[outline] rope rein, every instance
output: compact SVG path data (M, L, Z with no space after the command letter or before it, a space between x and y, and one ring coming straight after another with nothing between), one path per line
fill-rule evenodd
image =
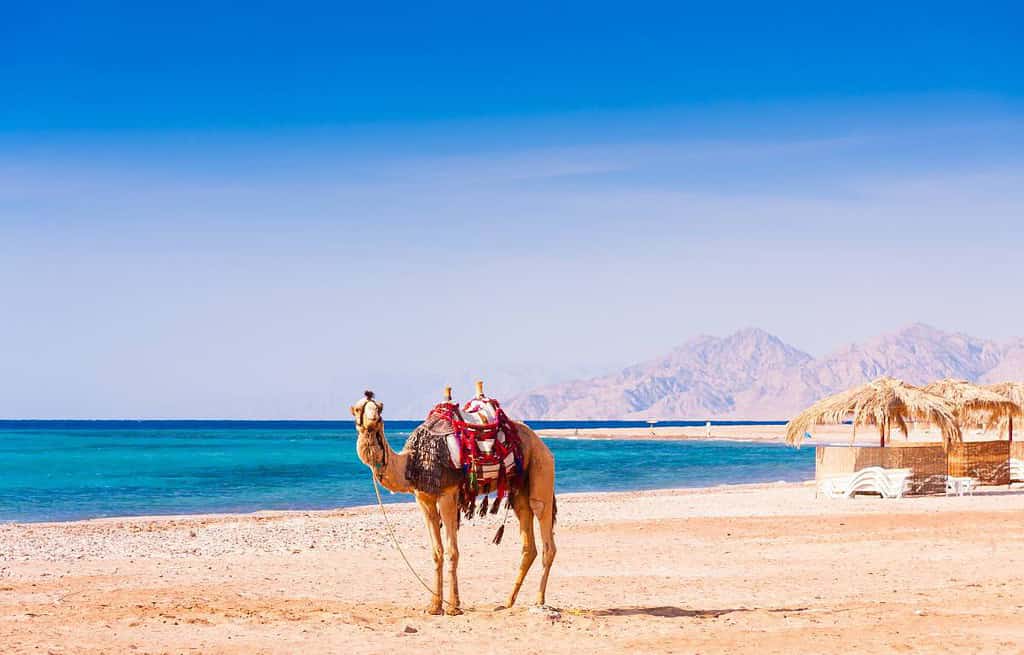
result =
M440 597L435 590L430 588L427 584L416 571L405 554L400 545L389 518L385 510L376 476L371 472L371 476L377 500L386 526L393 543L409 570L415 578L431 595L438 596L441 600L442 604L452 607L450 602Z
M383 517L385 525L393 543L409 570L415 578L431 595L439 597L442 603L451 606L450 602L443 599L438 592L430 588L416 571L402 549L396 535L392 524L384 507L379 487L383 480L383 476L387 466L388 452L384 435L384 425L381 404L374 400L372 392L366 390L365 395L366 399L360 407L356 419L357 428L365 430L363 416L366 404L372 403L377 411L381 426L375 431L375 437L377 444L381 451L381 462L371 469L371 478L379 508Z

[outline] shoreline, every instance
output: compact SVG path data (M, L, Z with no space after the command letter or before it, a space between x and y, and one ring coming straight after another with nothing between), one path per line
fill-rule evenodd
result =
M0 530L9 527L25 527L56 528L64 526L118 524L135 522L175 524L185 522L228 522L248 519L262 521L281 520L299 517L324 518L352 515L379 514L379 506L374 503L327 508L293 509L271 509L248 512L231 512L123 515L62 520L30 521L0 521ZM559 492L557 498L613 501L627 497L702 494L731 489L738 490L806 486L814 483L813 479L799 481L789 481L785 480L741 483L723 483L710 486L643 488L624 490ZM407 511L416 508L416 502L410 494L393 494L408 497L399 501L385 502L385 511Z
M865 500L814 498L814 479L800 481L787 481L723 484L698 487L676 487L626 490L569 492L556 494L561 504L626 503L639 500L654 501L660 499L785 493L810 492L810 505L797 508L773 508L769 513L773 515L805 514L855 513L868 509L892 513L895 508L914 512L916 504L959 502L966 503L968 498L980 498L995 502L1006 500L1020 503L1024 511L1024 485L1008 488L1002 485L977 487L977 496L953 497L938 494L906 497L896 500L869 497ZM383 522L377 503L327 509L295 510L263 510L245 513L221 513L136 515L39 522L0 522L0 536L13 530L54 530L58 531L125 526L135 524L171 529L194 524L265 523L301 520L329 520L341 518L372 518ZM418 506L409 494L409 500L385 504L388 515L419 515ZM502 519L490 515L471 519L467 526L478 527L482 523L491 523ZM0 548L0 562L6 553ZM564 523L561 511L558 523ZM1017 511L1014 507L1005 511Z

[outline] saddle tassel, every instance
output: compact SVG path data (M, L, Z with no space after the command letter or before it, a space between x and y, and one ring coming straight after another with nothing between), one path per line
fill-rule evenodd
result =
M479 516L482 517L486 515L488 510L489 502L489 496L484 496L483 500L480 505Z
M507 523L509 511L511 505L510 503L506 505L506 510L504 514L502 523L499 527L492 541L493 544L500 545L504 532L505 524ZM495 502L495 507L500 506L500 500Z

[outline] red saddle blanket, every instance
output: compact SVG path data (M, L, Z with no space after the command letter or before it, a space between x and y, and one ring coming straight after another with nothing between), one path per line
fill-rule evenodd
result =
M434 407L428 416L428 420L442 420L451 424L452 432L448 437L449 452L453 465L463 471L461 490L461 505L468 515L474 511L476 495L496 492L496 499L491 513L496 512L501 500L508 497L509 501L522 472L522 444L514 423L509 419L496 400L488 398L476 398L466 403L461 409L456 403L441 403ZM480 512L485 512L487 499Z

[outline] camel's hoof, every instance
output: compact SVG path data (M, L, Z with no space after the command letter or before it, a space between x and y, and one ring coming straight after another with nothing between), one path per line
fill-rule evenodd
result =
M506 605L499 605L495 607L493 611L497 612L506 610L510 607Z
M439 604L438 606L429 606L425 611L426 614L438 616L444 613L442 608Z
M445 613L449 616L458 616L463 614L463 612L460 608L456 607L449 607Z

